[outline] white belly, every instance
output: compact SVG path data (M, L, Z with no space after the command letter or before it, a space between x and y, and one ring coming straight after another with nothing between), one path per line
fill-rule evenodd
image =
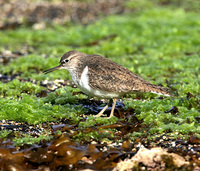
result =
M88 70L88 66L86 66L83 71L82 76L81 74L81 78L78 85L77 85L83 92L89 96L93 96L106 99L109 98L118 98L120 97L120 93L111 92L107 92L99 90L96 90L90 87L89 83Z

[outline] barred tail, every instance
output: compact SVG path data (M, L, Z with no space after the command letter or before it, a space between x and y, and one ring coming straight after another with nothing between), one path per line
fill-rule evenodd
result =
M160 95L169 96L173 96L169 91L169 89L162 87L158 86L152 90L151 89L151 93L157 94Z
M141 88L137 89L142 92L149 92L160 95L169 96L173 96L173 94L171 94L169 89L167 88L155 85L148 82L144 82L146 83L143 83L143 85L139 87Z

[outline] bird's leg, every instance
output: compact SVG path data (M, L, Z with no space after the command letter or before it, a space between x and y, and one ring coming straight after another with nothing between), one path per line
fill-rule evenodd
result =
M117 100L115 99L113 99L113 103L111 112L109 117L107 118L110 118L114 116L114 111L116 103Z
M98 117L102 116L106 109L111 105L113 100L111 99L110 99L107 105L94 117Z

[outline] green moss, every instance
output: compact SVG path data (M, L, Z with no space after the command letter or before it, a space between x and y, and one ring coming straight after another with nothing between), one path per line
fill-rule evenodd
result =
M1 74L2 73L8 75L13 74L11 75L18 74L23 78L30 78L35 80L39 80L51 79L49 80L56 79L69 79L70 77L69 73L66 71L58 71L51 73L47 75L43 74L43 71L50 68L54 67L59 65L60 58L55 58L49 57L51 58L45 58L41 56L33 55L29 55L27 56L20 57L16 60L12 61L9 65L0 67Z
M63 118L71 118L73 123L77 123L81 118L77 115L85 111L82 107L78 105L74 106L69 104L73 104L77 103L77 96L73 96L72 92L77 92L77 89L73 89L69 87L65 89L65 88L58 89L57 92L49 93L47 97L42 98L38 98L34 95L37 93L44 89L44 88L38 85L34 84L30 82L21 82L16 79L12 81L7 83L0 83L0 95L3 97L0 102L0 119L4 119L20 121L27 122L30 124L36 124L47 121L54 121Z
M4 83L0 82L0 97L5 97L3 96L7 97L8 96L13 98L14 97L21 96L22 93L32 94L32 95L37 93L44 89L44 88L38 85L34 84L30 82L20 82L19 80L15 79L13 81L6 83Z
M73 120L73 122L78 122L80 118L78 115L84 111L81 106L76 106L68 104L62 105L64 106L58 105L53 105L44 101L45 98L37 98L34 96L30 96L26 94L22 94L20 99L5 98L0 101L0 119L4 119L20 121L27 122L30 124L37 124L42 122L51 121L55 121L62 118L69 118Z
M17 138L13 139L15 147L16 146L23 146L24 144L31 145L38 143L42 140L49 140L54 136L49 135L51 134L47 132L44 132L36 138L31 136L32 135L17 133L19 132L15 132L16 136L16 137Z
M75 90L77 89L73 89L69 87L65 88L62 88L58 89L54 92L48 94L48 95L44 100L45 102L49 102L53 104L59 104L63 105L61 104L72 103L77 103L78 98L76 97L78 96L73 96L73 92L77 91Z
M180 132L184 134L188 134L192 132L199 132L200 128L199 124L195 123L195 117L199 116L199 106L200 106L198 98L194 98L186 99L181 98L178 100L179 99L172 100L170 101L166 99L162 100L154 99L149 101L145 101L127 102L126 106L136 109L137 116L138 118L143 120L145 124L146 124L150 127L149 129L149 133L154 134L156 131L156 133L171 132ZM178 109L178 113L175 115L163 112L169 110L172 106L176 106Z
M4 130L0 131L0 138L5 138L13 131L9 130Z
M97 117L97 118L91 115L89 116L88 116L86 121L80 121L78 125L81 131L76 135L73 138L79 141L83 139L89 141L92 139L95 140L102 140L109 141L109 138L114 136L115 129L110 129L112 128L104 129L100 126L113 124L117 122L118 118L114 117L110 118L110 119L99 117Z
M73 139L75 139L77 141L85 140L86 141L96 140L97 141L102 140L100 141L105 141L109 142L110 141L109 138L114 137L114 132L117 130L109 129L102 129L98 130L94 128L96 127L91 127L89 128L79 132L78 134L73 137Z
M79 127L83 129L85 129L85 128L93 126L97 124L109 125L115 123L117 122L115 121L119 120L115 117L113 117L109 119L101 117L96 117L91 115L87 117L87 122L83 121L79 123Z

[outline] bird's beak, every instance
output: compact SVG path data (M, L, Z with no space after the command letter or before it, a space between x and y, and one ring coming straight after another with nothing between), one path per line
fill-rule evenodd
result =
M61 65L54 67L44 71L44 72L42 73L47 74L53 71L57 70L61 68Z

